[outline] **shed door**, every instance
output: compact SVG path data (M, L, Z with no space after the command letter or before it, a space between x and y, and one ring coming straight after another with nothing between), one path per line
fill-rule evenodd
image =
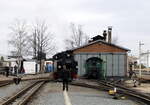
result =
M86 62L86 76L89 78L103 78L104 76L103 68L102 64L102 60L100 58L96 57L91 57L93 58L89 58Z
M113 74L112 68L113 66L113 58L112 54L108 54L110 55L107 55L107 76L112 76Z
M125 55L119 55L119 76L125 76Z

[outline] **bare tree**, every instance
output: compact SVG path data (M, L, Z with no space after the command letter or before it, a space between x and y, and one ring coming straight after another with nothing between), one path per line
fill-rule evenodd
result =
M54 43L54 36L48 31L48 27L44 21L42 22L35 22L37 23L32 26L33 27L32 30L30 38L29 37L30 42L30 46L32 50L31 52L34 58L38 58L38 55L44 53L48 55L49 55L53 54L56 50L56 45Z
M83 38L84 38L83 40L83 44L88 44L90 39L91 38L87 35L85 33Z
M13 55L22 57L26 55L27 53L27 44L28 46L27 37L27 26L25 22L26 21L21 21L16 19L14 23L13 24L12 23L10 27L11 31L10 36L11 34L10 40L8 42L13 48L11 52Z
M83 32L82 27L81 25L76 26L74 23L71 23L70 26L71 32L72 34L70 38L66 39L65 40L66 45L66 49L70 49L81 46L84 44L87 44L89 39L89 37Z

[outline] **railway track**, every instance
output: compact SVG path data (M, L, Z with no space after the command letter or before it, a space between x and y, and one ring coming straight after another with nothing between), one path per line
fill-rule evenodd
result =
M14 83L14 81L12 80L3 80L5 81L0 81L0 87L3 87ZM20 81L29 81L42 80L40 81L44 80L42 81L46 80L44 81L48 80L52 80L48 78L35 78L33 79L24 79Z
M41 86L46 82L44 81L40 80L42 81L37 81L31 84L27 87L26 87L12 96L10 97L6 100L1 103L0 104L1 105L25 105L33 95L34 94L38 91Z
M0 87L2 87L10 84L13 83L13 80L6 80L4 81L0 81Z
M136 91L132 89L130 89L126 87L121 85L115 84L108 82L102 81L100 82L101 81L97 82L101 85L102 85L112 88L116 87L117 88L117 92L123 94L133 97L134 97L143 102L149 105L150 103L150 96L146 94Z
M117 89L117 93L126 95L132 97L130 98L135 98L140 102L147 103L145 104L150 105L150 96L146 94L141 93L131 89L125 87L120 85L111 83L109 82L101 81L97 81L98 85L92 85L87 83L89 82L85 83L87 82L72 83L72 85L80 86L85 87L96 89L101 89L107 91L114 88L115 86Z
M4 83L0 83L0 87L1 87L11 84L13 82L8 82Z

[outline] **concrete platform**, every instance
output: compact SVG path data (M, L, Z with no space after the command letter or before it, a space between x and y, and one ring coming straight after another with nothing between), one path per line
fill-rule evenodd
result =
M51 78L52 80L53 76L52 73L43 73L41 74L33 74L35 75L31 74L33 75L22 74L17 77L20 77L21 77L23 81L24 80L31 79L45 78ZM10 76L6 77L5 75L0 75L0 81L13 80L14 77L16 77L16 76Z
M50 82L45 85L45 86L41 88L39 92L35 94L33 98L27 105L138 105L137 103L131 100L127 99L121 100L122 99L118 100L113 99L113 96L108 95L108 93L103 91L99 91L94 89L85 88L77 86L73 86L69 85L69 91L67 92L63 92L62 89L62 83L56 83Z

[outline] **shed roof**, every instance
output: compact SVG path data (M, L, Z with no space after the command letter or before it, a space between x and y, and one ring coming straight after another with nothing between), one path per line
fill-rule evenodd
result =
M97 43L101 43L111 46L121 49L126 51L130 51L130 49L125 48L121 46L110 43L106 42L102 40L96 40L98 41L91 42L87 44L83 45L82 46L71 49L72 51L86 47Z

